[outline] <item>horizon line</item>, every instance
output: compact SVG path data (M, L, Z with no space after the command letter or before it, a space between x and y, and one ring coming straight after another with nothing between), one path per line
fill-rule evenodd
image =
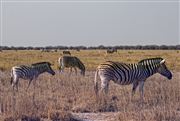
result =
M24 1L20 0L12 1L13 0L7 1L1 0L0 3L180 3L180 1L176 0L170 1L172 0L167 0L169 1L165 0L152 1L148 0L146 1L138 0L134 1L132 0L128 1L122 0L123 1L112 0L114 1L106 0L108 1L104 0L100 0L94 1L96 0L91 1L87 0L89 1L76 0L76 1L69 0L71 1L63 1L65 0L59 1L56 0L50 1L41 0L43 1L40 0L36 1L32 0L34 1L31 1L27 0L29 1Z

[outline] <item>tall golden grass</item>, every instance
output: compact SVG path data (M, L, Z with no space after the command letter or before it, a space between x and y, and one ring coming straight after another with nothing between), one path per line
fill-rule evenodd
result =
M62 56L62 52L51 52L29 51L3 51L0 55L0 108L1 112L0 116L0 120L5 120L18 119L27 116L37 118L54 120L55 119L59 119L67 121L70 120L75 120L72 113L88 113L113 112L118 115L112 115L114 121L130 121L128 120L137 121L176 121L180 120L180 71L180 57L178 51L172 50L120 50L116 53L112 54L106 54L106 52L101 50L86 50L81 52L71 51L72 55L79 57L85 65L87 70L85 78L84 76L72 74L69 77L68 70L60 74L57 69L57 59ZM132 101L130 98L132 86L121 86L110 82L110 90L106 102L96 100L95 94L93 89L94 83L94 75L97 65L102 62L107 60L120 61L130 63L137 62L142 59L151 57L161 57L165 58L169 69L173 72L173 79L169 80L157 74L149 78L145 83L145 92L144 103L142 104L139 99L139 94L138 89ZM35 90L32 84L28 91L25 91L28 84L26 80L20 80L19 88L19 92L13 92L10 83L10 68L15 65L36 63L41 61L48 61L54 64L53 67L56 71L56 75L52 76L47 74L41 74L37 80Z

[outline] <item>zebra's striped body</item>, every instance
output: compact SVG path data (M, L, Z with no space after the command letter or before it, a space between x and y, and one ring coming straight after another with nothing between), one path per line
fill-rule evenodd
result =
M97 68L97 70L95 76L95 90L96 94L98 93L97 76L98 75L100 76L101 82L101 89L105 91L106 94L108 91L109 81L111 80L118 84L123 85L133 84L132 94L134 94L137 87L139 85L141 96L143 96L143 88L145 80L152 75L156 73L159 73L169 79L173 78L171 73L167 68L165 64L165 61L161 58L150 58L152 59L147 59L143 60L136 64L130 64L115 62L110 61L100 64Z
M66 51L68 50L64 51L63 50L63 55L71 55L70 51Z
M110 53L108 54L116 52L117 54L117 49L113 48L111 49L107 49L107 54Z
M13 87L13 90L15 85L16 85L17 90L18 88L18 83L20 78L22 79L29 80L29 82L28 87L29 87L31 82L34 78L35 81L37 77L42 73L47 72L53 75L56 73L52 70L51 65L49 62L39 62L41 63L37 63L33 64L30 66L23 65L17 66L12 67L11 72L11 83Z
M80 61L80 59L74 56L64 56L60 57L58 61L59 65L59 69L61 72L65 69L63 68L70 68L72 72L72 68L74 68L76 72L77 75L77 72L76 67L80 69L81 70L81 74L84 75L85 75L85 68L84 64Z

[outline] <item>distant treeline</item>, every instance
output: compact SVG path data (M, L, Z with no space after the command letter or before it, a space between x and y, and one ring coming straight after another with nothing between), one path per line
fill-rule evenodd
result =
M70 47L66 46L54 46L38 47L18 47L10 46L12 47L4 46L0 46L0 50L45 50L43 49L50 50L85 50L100 49L110 49L112 48L126 50L126 49L128 50L132 49L133 50L180 50L180 45L159 45L161 46L157 45L144 45L128 46L125 45L121 46L107 46L99 45L101 46L96 46L92 47L94 46L89 47L83 46L68 46Z

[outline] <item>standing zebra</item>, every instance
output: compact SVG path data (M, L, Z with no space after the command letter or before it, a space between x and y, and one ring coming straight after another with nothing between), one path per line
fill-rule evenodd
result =
M143 88L145 80L152 75L156 73L159 73L169 79L173 78L171 73L167 68L165 64L165 60L161 58L149 58L151 59L146 59L142 60L136 64L128 64L116 62L108 61L99 65L97 68L95 75L95 85L94 89L97 96L98 90L97 75L99 75L101 80L101 90L105 92L107 95L109 86L109 81L111 80L120 85L124 85L133 84L132 92L132 96L133 96L138 85L139 85L139 89L141 98L143 100L144 93L143 92Z
M41 73L48 72L50 74L55 75L55 72L52 70L51 65L49 62L39 62L41 63L37 63L33 64L30 66L23 65L17 66L12 67L11 72L11 84L13 87L13 91L14 89L15 84L18 91L18 83L20 78L27 80L29 80L29 83L27 89L28 89L33 79L35 82L37 78Z
M84 64L80 61L80 59L74 56L64 56L60 57L58 61L59 65L59 70L62 72L66 66L66 68L70 68L70 72L71 72L73 67L77 75L77 71L76 67L80 69L81 71L81 75L83 75L84 77L85 73L85 68Z
M110 54L116 52L117 54L117 49L115 48L111 48L113 49L107 49L107 55L109 53Z

